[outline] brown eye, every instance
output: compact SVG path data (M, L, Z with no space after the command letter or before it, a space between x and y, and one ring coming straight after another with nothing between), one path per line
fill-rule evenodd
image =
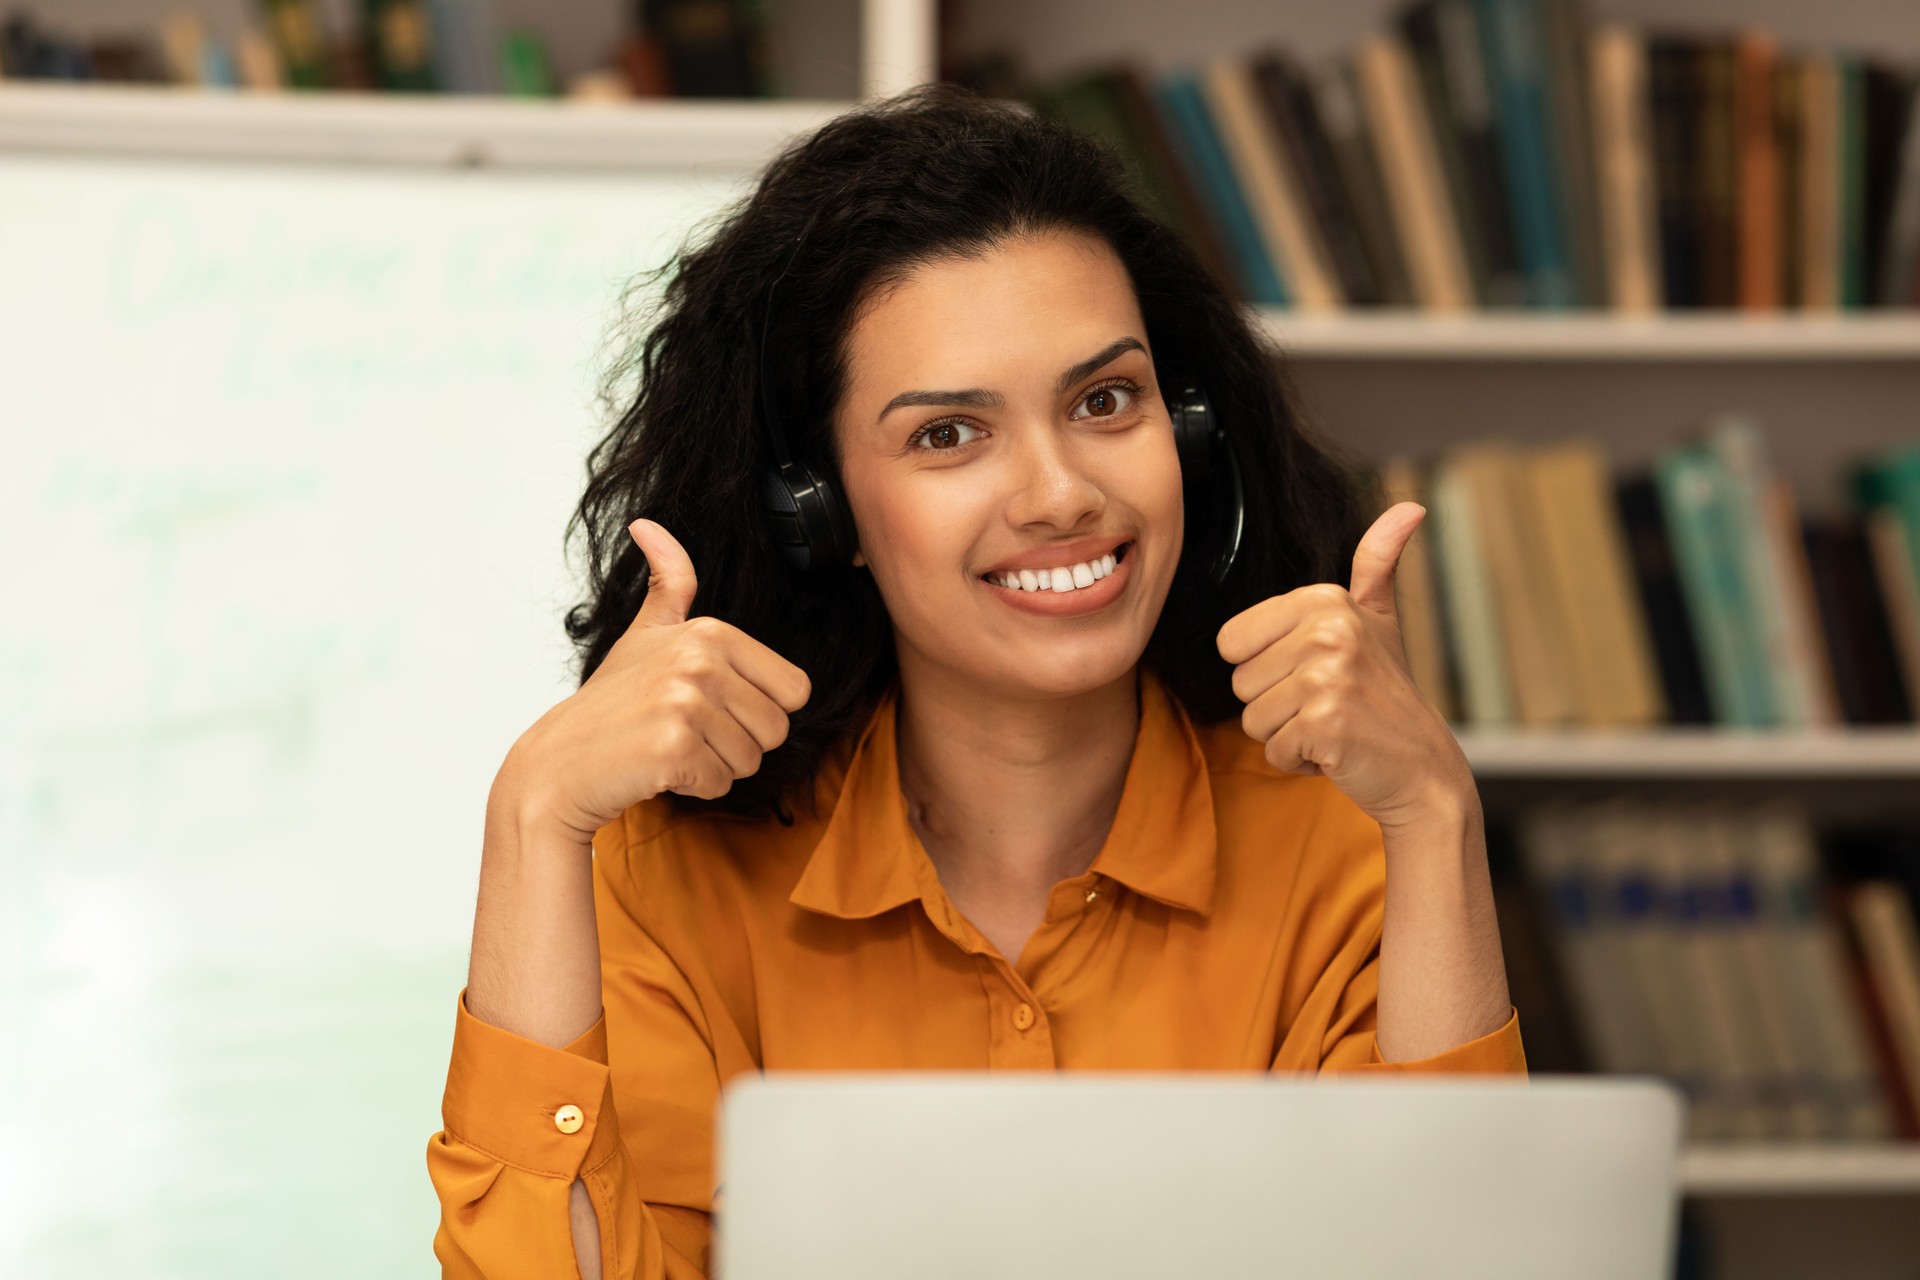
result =
M1124 383L1096 387L1084 396L1081 403L1090 411L1089 416L1103 418L1117 415L1132 406L1135 388Z
M910 441L911 447L925 451L955 451L973 443L982 433L970 424L960 421L935 422L916 431ZM967 432L975 433L968 437Z

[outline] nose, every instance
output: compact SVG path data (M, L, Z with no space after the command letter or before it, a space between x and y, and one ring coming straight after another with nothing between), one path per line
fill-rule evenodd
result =
M1008 501L1008 520L1017 527L1035 527L1071 530L1099 516L1105 508L1105 492L1085 467L1067 433L1044 421L1020 433L1023 444L1016 462L1019 478Z

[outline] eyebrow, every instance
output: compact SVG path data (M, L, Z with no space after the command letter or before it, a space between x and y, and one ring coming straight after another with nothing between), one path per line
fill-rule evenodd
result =
M1000 408L1005 403L999 393L984 389L974 388L954 391L918 390L903 392L892 398L880 412L875 422L881 421L896 408L912 406L957 406L971 408ZM1146 351L1142 342L1130 336L1117 339L1090 357L1075 364L1062 373L1056 383L1056 394L1062 394L1075 383L1110 363L1126 351Z

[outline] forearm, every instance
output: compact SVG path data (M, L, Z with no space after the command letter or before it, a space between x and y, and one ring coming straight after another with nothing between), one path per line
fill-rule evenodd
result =
M1432 1056L1495 1031L1508 1020L1510 1004L1488 866L1484 825L1478 797L1469 784L1464 793L1451 793L1431 805L1422 817L1382 828L1387 864L1383 932L1380 957L1376 1036L1383 1060L1408 1061Z
M566 1046L594 1025L602 1014L602 998L592 882L592 849L542 823L525 807L510 760L496 779L487 804L482 865L466 997L468 1009L476 1018L554 1048ZM598 1221L584 1184L576 1178L569 1191L569 1213L576 1259L583 1280L599 1280L601 1273Z
M488 798L479 889L467 987L467 1009L481 1020L549 1046L564 1047L590 1028L600 1017L602 1002L593 894L591 845L559 833L559 827L540 822L527 803L511 758L496 778Z

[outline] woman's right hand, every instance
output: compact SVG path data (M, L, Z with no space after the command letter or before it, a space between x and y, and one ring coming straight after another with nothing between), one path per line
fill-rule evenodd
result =
M755 773L763 755L786 739L789 715L805 705L811 681L800 668L729 623L710 617L686 618L698 581L689 555L662 525L641 518L628 527L651 568L647 595L635 620L580 689L549 710L514 745L502 770L524 812L536 812L542 822L557 822L584 843L633 804L667 791L709 799L725 794L735 780Z

